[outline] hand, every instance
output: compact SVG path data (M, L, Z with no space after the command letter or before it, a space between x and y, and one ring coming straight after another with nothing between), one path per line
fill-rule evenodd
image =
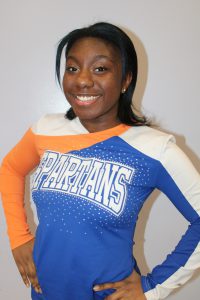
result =
M33 261L32 252L33 254L34 239L33 239L28 242L20 246L19 246L12 250L12 253L17 266L22 278L22 279L27 287L29 287L31 282L34 289L37 293L42 293L42 291L39 284L36 272L36 269Z
M106 283L98 285L97 284L94 288L95 291L99 291L107 289L117 289L115 290L117 291L105 298L105 300L146 300L146 298L144 295L141 284L141 278L139 274L134 270L131 275L124 279L124 280L112 283Z

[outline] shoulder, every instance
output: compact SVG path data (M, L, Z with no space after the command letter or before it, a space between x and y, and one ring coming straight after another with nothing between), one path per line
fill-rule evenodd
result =
M52 114L47 114L41 117L31 128L34 134L39 135L55 136L70 135L74 135L84 133L84 129L77 117L76 119L70 120L66 118L64 113L56 113Z
M173 135L169 134L157 129L151 127L145 126L140 126L136 127L132 127L125 132L120 137L131 146L146 155L158 160L161 160L161 157L165 150L168 144L175 144L175 139Z

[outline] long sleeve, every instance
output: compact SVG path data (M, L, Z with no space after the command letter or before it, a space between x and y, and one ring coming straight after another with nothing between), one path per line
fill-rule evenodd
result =
M0 170L0 188L1 196L7 224L8 234L10 240L11 248L13 249L22 244L28 241L33 238L28 226L24 204L25 177L39 162L40 158L37 152L35 144L35 138L34 134L30 128L25 134L21 140L5 157L2 162Z
M155 300L162 299L168 296L171 291L185 283L192 275L195 269L200 268L200 177L191 163L184 153L171 141L169 141L166 146L162 154L157 178L156 187L167 195L167 196L180 212L189 222L190 224L186 232L182 237L180 241L171 254L169 254L164 262L153 269L151 273L146 276L142 276L142 283L146 298L149 300Z

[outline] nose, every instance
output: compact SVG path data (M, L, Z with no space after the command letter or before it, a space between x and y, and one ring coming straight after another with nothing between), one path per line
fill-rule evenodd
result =
M77 84L80 88L84 88L93 87L94 85L94 83L92 75L90 71L88 70L82 70L78 73L78 77L76 79Z

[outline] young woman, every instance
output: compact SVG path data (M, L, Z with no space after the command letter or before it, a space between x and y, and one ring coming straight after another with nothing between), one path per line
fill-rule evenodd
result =
M57 52L56 65L57 76L60 83L60 60L64 47L66 62L62 83L64 94L71 107L66 114L56 114L46 115L28 130L22 139L3 160L0 176L2 199L8 226L8 231L13 255L22 278L27 287L32 284L32 300L101 300L155 300L165 298L172 290L186 282L199 265L200 257L200 177L188 159L176 145L172 136L151 128L145 118L135 114L132 109L132 98L137 78L137 58L133 44L127 35L120 28L108 23L97 23L88 27L72 31L60 41ZM144 202L155 188L163 191L188 221L190 225L173 252L167 256L166 260L156 267L146 276L141 276L132 252L134 231L138 215ZM32 187L32 196L37 208L39 223L34 239L27 225L23 199L25 176L36 167Z

